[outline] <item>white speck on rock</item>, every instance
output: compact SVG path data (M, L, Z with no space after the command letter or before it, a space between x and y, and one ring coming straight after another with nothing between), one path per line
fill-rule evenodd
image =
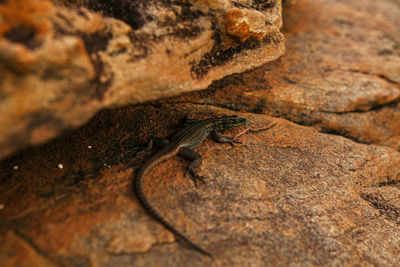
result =
M58 167L56 168L63 169L63 164L59 163L57 166Z
M0 204L0 210L4 209L5 205L4 204Z
M14 171L15 170L18 170L20 168L18 167L20 166L17 165L13 166Z
M90 145L86 147L89 149L91 149L93 147Z
M104 163L104 167L110 168L112 166L106 163Z

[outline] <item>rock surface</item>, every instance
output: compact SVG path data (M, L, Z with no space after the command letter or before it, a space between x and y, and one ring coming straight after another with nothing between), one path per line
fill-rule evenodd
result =
M227 134L237 137L242 143L237 145L219 144L209 139L197 149L204 158L198 172L207 177L207 183L196 188L185 174L186 161L176 157L154 169L148 177L145 190L152 202L163 215L192 240L214 254L213 260L176 241L173 235L155 221L141 208L133 194L132 185L133 174L149 155L143 153L136 157L132 149L152 135L169 135L173 133L179 120L185 115L199 118L234 113L228 110L188 104L160 105L156 107L148 105L102 112L80 130L35 149L30 149L1 163L2 174L0 191L1 215L0 226L7 232L0 257L5 262L15 262L17 257L6 253L11 249L23 247L29 251L31 265L82 266L201 266L252 265L256 266L297 264L306 265L344 265L357 262L363 265L397 265L400 261L400 230L400 153L390 148L356 143L343 137L321 133L312 128L297 125L286 120L248 113L238 113L250 119L250 123Z
M370 143L384 145L400 150L400 24L398 23L400 15L400 3L392 1L312 1L302 0L289 4L284 11L285 25L283 30L287 43L287 54L275 62L267 64L253 71L242 74L233 75L212 84L208 90L176 98L169 102L186 102L208 104L282 117L301 124L311 126L325 132L342 135L363 143Z
M73 127L83 124L99 110L106 107L139 103L206 88L213 81L233 73L242 72L276 59L284 53L284 41L279 29L282 25L280 0L254 2L249 0L238 3L226 0L204 1L151 1L145 0L89 1L55 1L58 5L42 0L9 0L0 2L0 126L0 157L4 157L19 148L42 143Z
M396 1L318 1L298 0L289 2L284 11L288 53L278 61L240 75L233 75L214 83L208 90L158 102L103 111L76 131L57 138L47 144L26 149L0 162L0 260L7 266L222 266L270 266L289 265L326 266L359 264L363 266L400 266L400 154L399 150L400 116L398 55L400 48L398 17L400 6ZM247 117L251 123L226 133L239 139L242 144L220 144L208 139L197 150L204 158L197 172L207 177L207 183L196 188L185 174L186 160L175 157L156 168L148 175L145 190L151 201L164 216L193 241L214 255L212 260L185 246L143 210L133 194L132 183L135 173L150 155L146 153L136 154L150 137L168 137L174 133L185 115L197 118L211 117L219 114L236 114Z

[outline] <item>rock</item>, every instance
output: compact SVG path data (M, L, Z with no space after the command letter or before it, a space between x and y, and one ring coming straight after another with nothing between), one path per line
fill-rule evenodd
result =
M282 26L281 11L281 1L267 1L263 4L242 0L241 4L225 0L207 1L149 1L145 0L91 1L55 1L58 5L42 0L8 0L0 4L0 85L2 92L0 103L0 157L4 157L20 148L45 142L65 131L82 124L103 108L128 104L135 104L206 88L213 81L230 74L248 70L280 57L284 51L283 36L278 29Z
M0 238L0 257L3 266L56 266L52 262L47 260L44 256L28 243L24 238L19 236L18 233L14 233L11 231L1 231Z
M180 119L187 115L200 118L234 113L229 110L194 104L161 105L148 105L128 107L102 112L79 130L39 147L26 150L1 162L0 201L3 205L0 222L3 229L19 235L7 234L1 258L11 263L17 255L4 253L14 248L9 241L17 238L20 245L29 248L45 259L43 265L90 266L153 266L256 265L346 265L357 262L363 265L395 265L399 262L400 232L393 230L398 228L400 209L400 153L388 147L360 144L343 137L321 133L310 127L303 127L283 119L248 113L235 113L249 119L249 124L225 133L240 139L241 145L220 144L208 139L197 150L204 158L197 172L207 177L207 183L196 188L185 174L186 160L175 157L155 168L147 177L144 188L152 203L163 215L192 240L213 254L213 259L206 257L178 242L171 233L146 214L133 195L132 184L133 175L149 155L145 153L135 156L135 149L151 136L168 136L174 132ZM65 168L56 168L61 162Z
M316 1L298 0L286 2L284 31L287 37L288 54L277 61L240 75L232 75L216 82L207 90L147 104L104 110L74 132L58 137L46 144L28 148L0 161L0 189L1 261L10 265L71 266L221 266L352 265L397 266L400 261L400 200L399 104L398 56L399 5L392 1ZM189 248L145 212L133 194L132 183L136 172L150 156L150 152L141 153L150 137L169 137L176 131L184 117L203 118L222 115L237 114L249 119L249 124L224 133L240 140L241 144L219 144L208 138L197 150L204 158L197 171L206 177L207 183L196 188L186 173L187 160L175 157L153 169L147 177L144 189L152 203L165 218L197 244L213 254L213 258L208 258ZM224 9L223 1L196 1L198 10L233 10L235 15L229 22L239 25L242 17L235 10L240 4ZM230 45L227 35L240 34L257 38L257 15L251 19L256 26L222 33L221 45ZM24 261L18 261L20 256L15 249L27 255Z
M374 1L366 0L354 2L328 1L307 1L300 0L291 2L284 11L285 17L285 25L283 29L287 42L287 54L278 60L246 73L233 75L213 83L207 90L174 98L170 102L187 102L213 105L283 117L300 124L314 127L320 131L342 135L363 143L384 145L400 150L400 27L398 21L400 14L400 5L392 1Z

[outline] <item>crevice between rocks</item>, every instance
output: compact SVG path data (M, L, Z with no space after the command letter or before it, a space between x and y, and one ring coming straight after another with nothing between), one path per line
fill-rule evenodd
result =
M400 225L400 208L398 208L389 203L383 198L381 194L365 193L363 193L359 196L366 201L375 208L379 210L380 214L385 216L388 220L395 222L398 225Z
M383 74L379 74L371 73L367 71L364 71L356 69L339 69L341 70L348 71L354 73L359 73L370 76L377 77L384 80L389 83L396 85L399 85L400 83L390 78Z
M378 187L378 188L390 186L393 187L398 187L400 190L400 178L399 176L399 180L394 180L390 178L392 177L386 176L387 180L386 181L375 184L372 184L364 186L364 188L371 188ZM360 168L361 169L363 169L367 162L370 162L368 161L367 161L361 165Z
M400 180L392 180L390 179L387 181L379 183L376 185L374 186L381 187L388 186L392 186L399 187L400 189Z
M265 114L258 108L250 108L248 109L242 106L236 108L232 107L232 105L216 103L204 102L204 103L192 101L174 101L170 103L173 104L189 104L203 106L209 106L213 107L226 109L230 111L238 112L243 111L250 113L263 115L267 115L269 114Z
M322 127L319 131L319 132L331 135L339 136L350 140L357 143L367 145L371 145L371 143L368 143L360 140L356 138L346 134L340 131L333 129L331 129L326 127ZM313 125L311 125L308 127L313 127ZM308 126L309 125L302 125L304 126ZM377 145L379 144L375 144L373 145Z
M368 112L373 111L378 111L386 107L394 106L395 105L400 103L400 97L396 98L391 101L381 104L377 104L373 105L367 110L357 110L359 109L349 111L337 112L322 110L315 110L307 109L310 111L314 111L323 113L328 114L334 114L338 115L345 114L359 114Z

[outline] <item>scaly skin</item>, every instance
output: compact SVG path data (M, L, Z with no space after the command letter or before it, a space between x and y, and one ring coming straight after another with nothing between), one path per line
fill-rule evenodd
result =
M193 177L195 184L197 184L196 180L203 180L203 177L196 174L193 170L201 161L201 156L191 149L198 147L210 133L214 139L219 142L226 142L228 143L237 142L236 140L219 136L216 131L218 131L240 126L248 123L247 119L242 118L235 116L226 116L218 118L213 118L195 121L185 127L174 135L170 143L167 145L146 162L139 171L135 179L134 188L137 198L145 210L158 221L178 237L183 240L194 249L203 254L211 257L211 254L192 242L177 230L159 214L155 208L150 204L142 189L144 178L149 171L157 165L173 156L178 154L193 161L188 168L189 171Z

